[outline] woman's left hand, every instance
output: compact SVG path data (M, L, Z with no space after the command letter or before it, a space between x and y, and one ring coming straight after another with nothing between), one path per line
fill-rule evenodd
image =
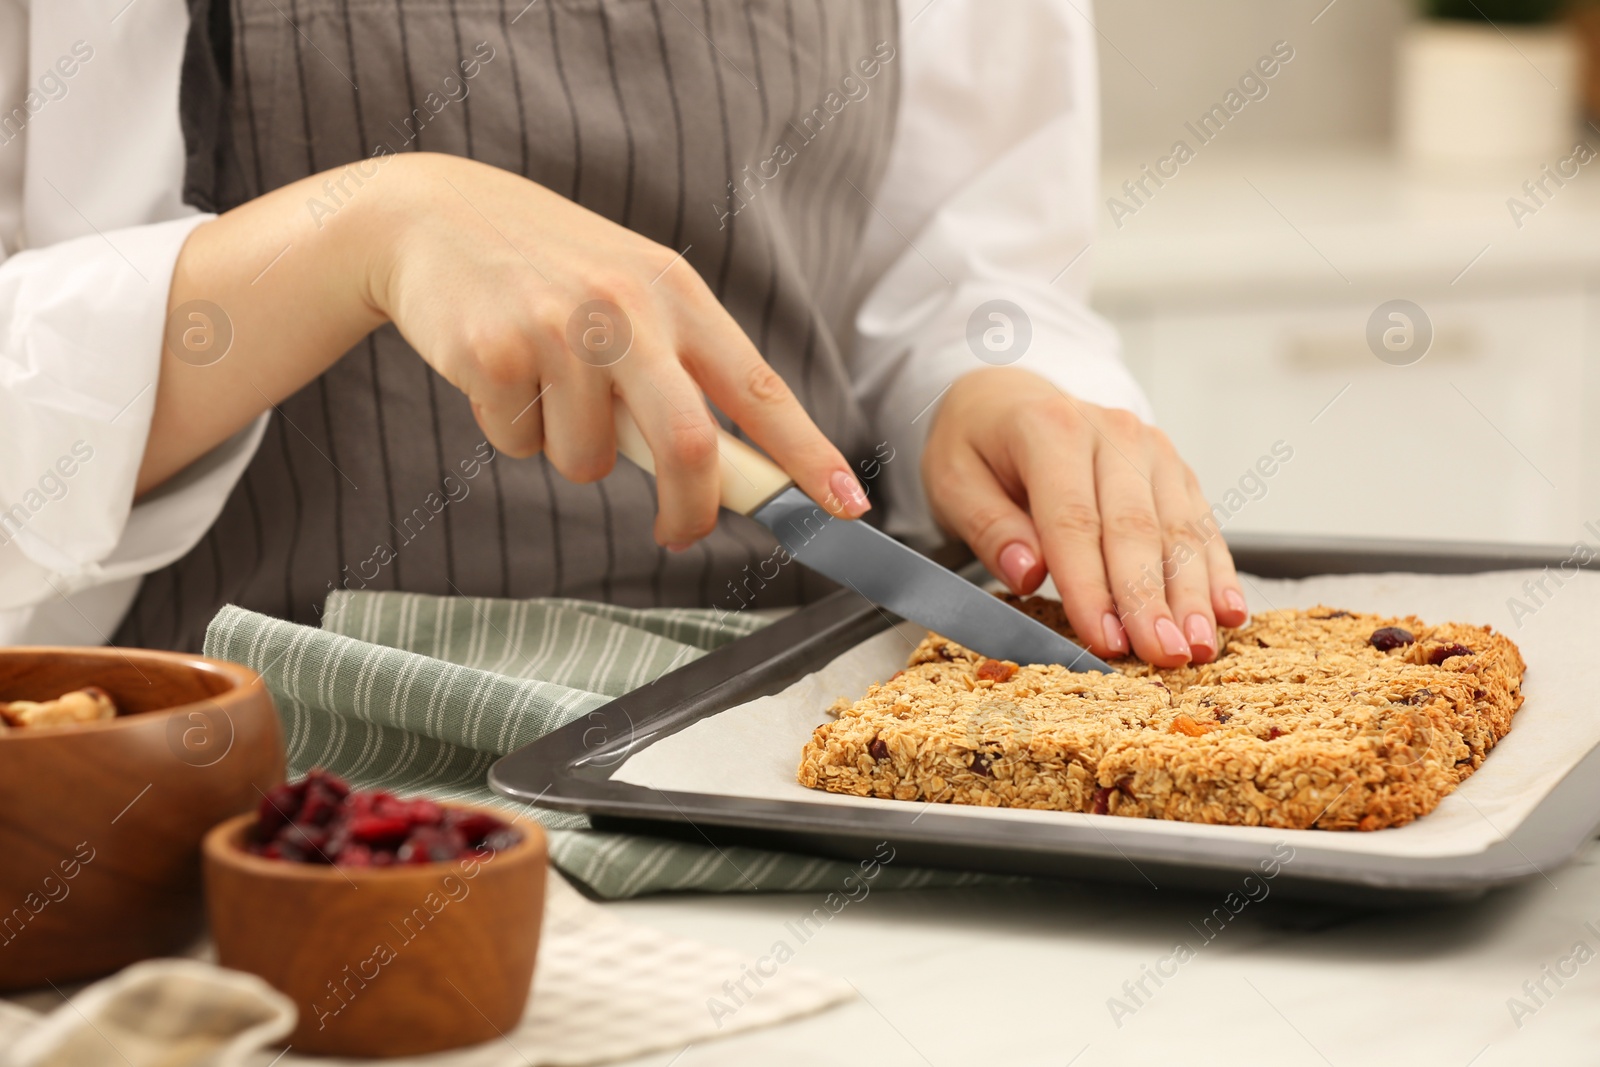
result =
M1111 657L1134 653L1163 668L1213 660L1218 650L1217 623L1234 627L1246 621L1247 610L1231 557L1197 481L1165 435L1127 411L1100 407L1069 396L1051 383L1018 367L976 369L958 380L940 404L924 453L921 473L935 518L945 529L966 541L988 568L1018 594L1032 593L1050 573L1073 629L1097 656Z

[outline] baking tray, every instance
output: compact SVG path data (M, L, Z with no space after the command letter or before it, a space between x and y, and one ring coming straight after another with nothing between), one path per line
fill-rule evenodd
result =
M883 841L892 844L898 863L1055 878L1109 880L1194 889L1230 890L1273 858L1274 834L1264 832L1260 843L1138 834L1119 829L1115 817L1050 824L980 820L940 811L943 805L906 805L904 810L666 791L610 780L628 756L704 718L783 688L891 625L892 618L851 591L839 591L620 698L499 760L489 772L490 786L501 794L552 809L585 813L596 827L858 860L869 858ZM1473 855L1419 858L1355 854L1300 845L1272 883L1275 894L1384 906L1469 898L1552 871L1571 859L1600 826L1600 752L1594 748L1505 839ZM1362 539L1235 536L1229 542L1240 570L1267 578L1300 578L1323 574L1390 572L1463 573L1556 566L1571 556L1566 547Z

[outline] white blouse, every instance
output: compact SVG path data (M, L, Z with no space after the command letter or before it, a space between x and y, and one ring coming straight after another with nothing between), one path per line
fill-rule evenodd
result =
M187 234L207 218L181 202L185 147L179 125L178 90L188 22L185 0L0 0L0 643L104 644L134 600L142 577L187 553L215 520L263 436L266 415L134 505L133 490L151 420L171 271ZM954 378L981 365L968 342L968 321L982 302L1002 298L1022 308L1031 323L1031 344L1019 362L1080 398L1150 416L1145 399L1120 360L1115 333L1086 307L1098 166L1098 107L1093 24L1087 0L901 0L901 110L887 173L876 191L857 278L856 337L845 339L857 391L879 431L908 458L883 468L890 499L889 530L921 543L936 537L917 474L931 406Z

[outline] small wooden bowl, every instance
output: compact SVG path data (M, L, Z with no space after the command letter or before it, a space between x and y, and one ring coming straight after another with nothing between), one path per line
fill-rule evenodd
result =
M496 1039L514 1028L524 1013L532 981L544 906L547 848L543 830L531 823L518 824L523 840L479 862L472 859L390 868L348 868L296 863L250 855L241 846L253 813L226 821L207 834L203 847L209 918L221 965L259 975L297 1003L300 1024L286 1040L300 1054L384 1057L424 1054Z
M283 779L283 741L271 698L259 676L245 667L192 655L131 649L20 647L0 650L0 700L48 700L91 684L106 690L120 709L116 719L78 725L11 729L0 736L0 936L0 989L12 990L95 977L145 958L174 953L202 933L200 841L217 820L254 806L260 793Z

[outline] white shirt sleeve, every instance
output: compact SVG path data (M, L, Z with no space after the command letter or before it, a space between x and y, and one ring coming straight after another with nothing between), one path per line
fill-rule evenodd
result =
M171 274L180 249L193 228L208 218L181 204L185 154L178 114L178 88L188 22L184 0L140 0L109 21L103 5L86 0L0 1L0 186L0 419L6 449L0 465L0 643L51 641L103 642L115 629L137 589L137 578L184 554L209 528L258 444L265 424L261 419L134 507L132 498L152 415Z
M1087 0L1016 0L1000 7L977 0L901 0L899 122L885 178L874 194L862 259L865 290L855 318L854 385L873 423L898 454L880 469L890 503L886 526L893 533L924 545L939 539L921 485L919 462L934 404L956 378L989 362L1004 362L1036 372L1076 398L1152 417L1148 402L1121 360L1116 332L1086 307L1098 177L1098 102L1093 19ZM978 347L990 357L981 361L967 337L976 312ZM1007 301L1023 314L983 306L993 300ZM984 348L983 332L1000 330Z

